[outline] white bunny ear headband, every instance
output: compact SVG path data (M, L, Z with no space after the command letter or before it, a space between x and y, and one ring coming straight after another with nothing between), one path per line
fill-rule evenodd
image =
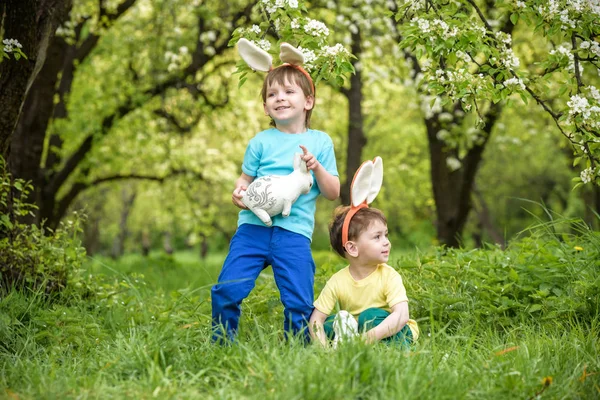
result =
M257 46L252 42L242 37L238 42L238 52L242 58L250 68L256 71L268 72L273 69L271 55ZM311 84L312 93L315 93L314 83L309 73L300 66L304 63L304 56L299 50L287 43L282 43L280 46L280 58L283 63L281 66L288 65L296 69L305 75Z
M360 209L365 208L376 198L381 188L383 180L383 161L378 155L374 160L370 160L363 162L356 172L351 185L351 208L346 215L342 227L342 247L348 242L348 235L350 223L352 218Z

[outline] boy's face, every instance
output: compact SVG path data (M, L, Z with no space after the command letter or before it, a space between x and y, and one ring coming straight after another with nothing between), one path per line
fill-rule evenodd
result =
M314 104L314 100L312 96L306 97L303 92L300 86L287 80L283 85L275 82L267 88L264 106L265 113L271 117L277 125L288 125L304 123L307 111L312 109Z
M391 246L391 244L388 238L388 232L387 225L381 221L377 220L372 222L368 228L362 232L355 242L358 257L362 262L367 263L379 264L388 262Z

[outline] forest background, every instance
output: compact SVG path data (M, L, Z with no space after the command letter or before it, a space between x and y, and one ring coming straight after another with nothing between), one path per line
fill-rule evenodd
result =
M597 126L564 119L573 115L573 96L585 96L588 106L578 111L598 118L597 69L598 48L592 19L575 28L562 29L561 14L549 8L545 14L513 2L467 3L441 9L449 15L435 25L435 3L417 2L397 5L393 2L313 2L297 8L261 2L166 2L108 1L99 3L80 1L52 14L60 28L44 50L44 66L36 65L22 89L29 88L13 133L6 129L3 149L10 139L10 170L14 176L32 182L34 190L28 199L40 210L26 222L54 228L73 211L85 210L84 244L89 254L100 253L116 255L164 244L167 249L193 245L224 250L234 230L238 210L229 206L232 183L238 174L246 142L269 123L261 110L259 91L262 74L235 74L239 58L231 46L240 35L257 40L289 40L304 46L316 76L324 65L334 66L320 86L312 125L329 133L334 141L343 188L341 202L319 204L314 246L327 249L326 226L334 206L348 203L347 183L363 160L381 156L386 164L384 187L377 205L390 216L390 231L399 245L422 246L433 244L480 246L483 241L504 244L544 212L534 201L566 217L580 217L596 229L600 201L595 164ZM32 46L29 59L3 61L2 81L16 86L16 74L26 70L19 65L41 63ZM291 28L291 22L313 19L324 21L325 32ZM5 115L22 104L5 98L14 91L4 92ZM344 45L346 51L323 57L326 45L333 49L336 42ZM476 10L487 15L465 31L458 30L476 16ZM582 174L588 184L573 190L572 178ZM13 27L7 14L5 38ZM274 20L283 27L268 32ZM576 41L573 51L569 33ZM246 83L238 88L240 75Z

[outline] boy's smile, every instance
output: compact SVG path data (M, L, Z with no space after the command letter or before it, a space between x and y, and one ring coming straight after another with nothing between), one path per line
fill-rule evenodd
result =
M271 117L275 122L278 128L282 128L292 131L289 133L295 133L304 131L305 127L306 112L312 108L314 104L314 100L311 96L307 97L304 94L301 87L295 83L287 81L282 85L275 82L267 89L264 107L265 113Z

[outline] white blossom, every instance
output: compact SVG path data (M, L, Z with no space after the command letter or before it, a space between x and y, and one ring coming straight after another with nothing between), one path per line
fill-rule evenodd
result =
M570 100L567 104L570 109L569 113L573 115L574 114L580 114L585 112L589 106L589 104L588 99L582 96L578 95L574 95L573 97L572 95Z
M425 115L426 118L431 118L436 114L438 114L443 111L441 98L438 96L433 96L425 95L421 97L421 109Z
M206 44L206 43L213 42L216 40L216 32L211 30L212 31L207 31L200 34L200 41Z
M305 69L309 71L314 67L313 63L317 58L317 57L314 51L309 49L306 49L302 47L298 47L298 49L303 55L304 61L303 65Z
M287 0L288 5L289 7L294 9L298 8L298 0Z
M260 39L262 40L254 41L252 42L257 45L260 48L266 51L270 50L271 46L271 44L268 40L264 39Z
M462 164L457 158L451 156L446 159L446 164L451 171L455 171L461 168Z
M18 40L16 39L4 39L2 43L4 44L4 49L3 49L5 53L9 53L13 52L15 48L22 48L22 46Z
M508 79L503 82L504 86L508 88L518 87L522 90L525 90L525 86L522 80L516 77L515 77Z
M441 141L445 141L450 135L449 131L445 129L440 129L436 134L437 139Z
M590 183L594 178L595 173L595 169L591 167L587 168L582 171L581 170L580 177L581 179L584 184Z
M309 34L317 37L320 36L328 36L329 34L329 30L325 24L319 21L312 19L308 19L308 22L304 27L305 32Z
M349 55L349 53L343 45L339 43L335 45L330 47L331 46L325 46L322 50L323 53L328 56L334 57L338 55L338 54Z
M471 58L470 57L467 53L460 50L459 50L455 53L457 57L458 58L464 62L466 63L470 63L471 62Z
M209 56L214 56L216 53L216 51L214 47L212 46L206 46L204 50L204 53Z
M511 48L507 48L503 53L503 57L501 61L502 64L506 67L510 69L511 68L518 68L520 64L520 59L516 56Z
M415 24L418 26L422 33L429 33L431 29L429 20L428 20L421 18L412 18L411 23Z
M587 87L587 89L590 93L592 98L598 102L599 104L600 102L600 92L595 86L591 86L591 85Z
M261 32L261 28L257 25L255 24L254 23L250 29L250 32L252 32L256 34L260 34Z

